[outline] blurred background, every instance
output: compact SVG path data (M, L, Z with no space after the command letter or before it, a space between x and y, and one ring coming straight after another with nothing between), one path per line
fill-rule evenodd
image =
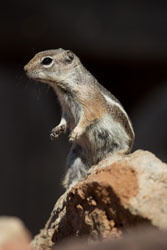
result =
M109 89L122 103L133 122L136 138L133 150L140 149L150 150L162 160L167 161L167 41L167 2L161 0L157 1L139 0L120 1L80 0L52 0L48 1L40 0L19 0L1 1L0 16L0 149L0 215L14 215L20 217L33 234L37 233L44 225L49 216L55 201L64 191L61 186L61 182L64 172L65 161L69 148L67 137L63 135L57 141L51 141L49 137L50 131L60 120L60 107L53 91L44 85L33 81L27 78L23 70L24 65L39 51L61 47L75 52L89 71L93 73L103 86Z

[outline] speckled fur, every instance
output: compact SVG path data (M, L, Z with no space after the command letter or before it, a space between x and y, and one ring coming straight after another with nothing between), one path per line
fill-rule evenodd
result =
M39 52L25 67L25 71L29 77L48 84L52 86L57 94L62 110L62 118L58 126L53 129L51 135L56 138L63 132L65 132L68 127L71 132L69 138L73 143L67 161L67 171L63 183L65 188L69 188L87 175L87 171L90 166L97 163L111 153L121 153L125 154L129 153L132 147L134 139L134 134L132 125L125 111L119 101L94 78L84 67L77 56L73 52L61 49ZM50 65L43 65L42 60L47 57L51 57L52 61Z

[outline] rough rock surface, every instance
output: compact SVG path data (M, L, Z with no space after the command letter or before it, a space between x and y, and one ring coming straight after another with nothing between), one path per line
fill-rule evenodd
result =
M84 181L80 182L62 196L57 202L52 212L51 216L44 229L34 239L32 243L33 249L39 250L46 249L51 249L54 243L56 244L64 239L73 236L77 237L86 235L89 239L93 240L101 238L102 239L110 237L119 237L121 233L130 227L146 223L162 230L167 228L167 165L158 159L151 153L146 151L139 150L127 156L113 155L104 160L97 165L92 167L89 172L89 176Z
M155 250L159 249L162 250L166 250L167 248L167 241L166 232L161 232L152 228L148 227L140 227L138 228L133 228L133 230L129 230L127 234L127 231L121 238L112 240L113 239L108 239L104 241L93 242L89 242L88 243L86 239L72 239L61 242L57 247L57 245L51 250L106 250Z

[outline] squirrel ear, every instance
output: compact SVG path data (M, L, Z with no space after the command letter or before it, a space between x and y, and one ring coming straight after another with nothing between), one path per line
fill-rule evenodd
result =
M68 63L72 62L73 58L74 60L74 55L72 51L68 50L66 52L66 60Z

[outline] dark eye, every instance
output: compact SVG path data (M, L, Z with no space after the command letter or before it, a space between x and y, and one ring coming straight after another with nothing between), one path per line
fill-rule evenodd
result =
M49 57L45 57L42 61L43 66L44 65L48 65L52 63L53 59Z

